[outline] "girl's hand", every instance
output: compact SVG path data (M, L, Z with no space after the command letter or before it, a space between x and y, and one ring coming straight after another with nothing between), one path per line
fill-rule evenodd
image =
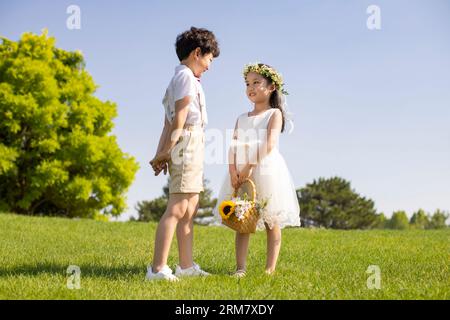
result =
M239 182L238 180L239 186L244 183L246 179L247 179L252 175L252 171L254 166L250 164L247 164L238 175L239 177Z
M232 170L231 172L230 170L230 175L231 183L234 189L237 189L239 186L239 175L238 175L236 170Z

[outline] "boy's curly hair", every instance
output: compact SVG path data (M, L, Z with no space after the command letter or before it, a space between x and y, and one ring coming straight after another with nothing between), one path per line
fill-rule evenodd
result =
M203 55L211 52L214 58L219 57L220 51L219 46L214 34L214 33L206 29L202 28L191 27L190 29L178 35L176 39L176 52L179 59L181 61L188 57L190 53L198 47L201 49L202 56Z

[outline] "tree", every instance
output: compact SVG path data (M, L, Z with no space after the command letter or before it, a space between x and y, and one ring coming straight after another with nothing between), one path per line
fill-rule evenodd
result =
M164 213L166 209L169 197L169 178L166 184L163 188L163 195L155 199L148 201L141 201L136 204L136 209L138 213L138 219L131 218L132 221L159 221L161 217ZM217 203L217 199L211 199L212 190L207 187L210 181L204 178L204 191L199 194L199 209L197 215L199 217L210 216Z
M209 184L209 180L205 179L204 180L204 191L202 191L199 195L199 209L197 215L197 217L202 217L211 216L213 215L213 211L217 204L217 198L213 198L212 195L212 190L207 187Z
M377 215L374 223L372 227L376 229L385 229L387 226L388 221L384 213L381 213Z
M319 178L318 181L314 180L312 184L308 184L297 192L301 209L300 216L303 225L307 226L311 225L320 227L340 229L359 229L372 228L376 222L377 216L373 201L361 196L351 189L350 183L339 177L328 178L330 179Z
M404 230L409 228L409 222L406 214L405 211L397 211L395 212L394 212L388 223L388 228L393 229L395 229Z
M136 203L136 209L138 213L138 217L136 220L133 216L131 219L133 221L159 221L165 211L167 206L168 200L165 196L161 196L157 198L150 201L144 201Z
M427 215L424 210L420 209L417 212L413 213L413 214L410 220L410 226L415 229L427 229L429 226L429 219Z
M58 215L68 217L93 217L103 214L119 215L126 208L125 193L132 182L138 166L134 158L121 151L114 136L110 134L117 113L115 104L109 101L104 102L94 96L97 87L92 78L85 69L85 63L81 52L69 52L55 47L55 38L48 37L46 29L41 36L26 32L17 43L2 37L0 48L0 211L11 211L24 214Z
M438 209L434 212L434 213L430 220L429 227L429 228L434 229L440 229L445 228L447 227L446 222L446 221L449 217L449 214L445 212Z

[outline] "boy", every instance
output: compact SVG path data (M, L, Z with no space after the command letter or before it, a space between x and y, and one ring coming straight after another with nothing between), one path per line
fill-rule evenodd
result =
M167 208L158 225L156 233L153 263L148 269L146 278L150 280L155 279L165 279L171 281L178 281L178 277L185 276L205 276L210 275L201 269L193 260L192 253L193 231L193 220L198 208L199 194L203 189L204 128L207 121L204 93L200 81L200 77L208 68L213 59L219 56L220 52L217 41L213 33L205 29L192 27L176 37L176 52L181 64L175 68L175 73L166 91L163 101L165 110L164 125L159 142L156 155L150 162L156 175L163 171L169 170L170 177L169 188L169 198ZM168 254L175 229L177 234L179 257L179 263L174 276L167 264Z

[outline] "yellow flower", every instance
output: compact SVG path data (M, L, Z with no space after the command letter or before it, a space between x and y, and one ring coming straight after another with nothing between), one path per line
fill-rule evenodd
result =
M221 216L224 220L226 220L234 213L236 204L232 201L224 201L220 204L219 211L219 212Z

